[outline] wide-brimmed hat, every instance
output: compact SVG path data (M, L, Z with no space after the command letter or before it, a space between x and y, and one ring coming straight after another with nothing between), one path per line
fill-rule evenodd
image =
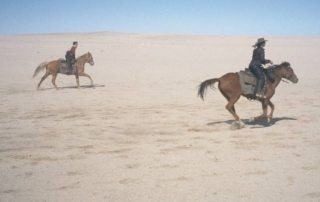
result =
M255 47L262 43L268 41L263 38L258 38L257 42L252 46Z

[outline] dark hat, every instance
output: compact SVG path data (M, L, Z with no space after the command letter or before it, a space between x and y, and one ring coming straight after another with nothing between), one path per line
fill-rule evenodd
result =
M78 44L78 43L79 42L75 41L74 40L73 45Z
M255 47L262 43L268 41L263 38L259 38L255 44L252 46Z

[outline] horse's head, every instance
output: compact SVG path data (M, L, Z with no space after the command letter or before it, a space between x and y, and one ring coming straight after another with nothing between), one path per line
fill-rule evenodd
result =
M292 68L291 69L290 63L286 62L282 62L279 66L281 67L281 73L282 77L288 80L289 80L294 83L297 83L299 79L298 78L295 74Z
M94 61L92 56L90 52L89 51L86 55L86 63L87 61L90 65L94 65Z

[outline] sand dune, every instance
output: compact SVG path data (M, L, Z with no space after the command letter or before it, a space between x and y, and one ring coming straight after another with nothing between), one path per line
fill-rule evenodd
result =
M174 36L107 33L71 34L12 36L0 36L1 75L0 79L0 201L182 201L267 201L320 201L320 120L319 116L320 108L319 53L320 38L286 37L265 37L269 40L266 49L266 55L276 63L289 60L299 78L299 84L280 84L273 99L276 109L271 123L260 122L250 123L249 119L261 113L261 104L241 98L236 105L237 112L247 125L242 130L231 130L232 117L225 109L226 102L218 90L209 91L204 102L197 97L197 88L200 82L209 78L218 77L227 72L234 72L244 68L249 62L255 37L189 36ZM86 86L91 82L86 78L80 78L81 89L75 89L76 82L73 76L58 75L57 82L59 90L54 89L49 78L41 85L41 90L37 91L36 86L42 75L32 79L32 74L39 63L64 57L64 53L74 39L79 41L78 55L91 51L95 61L95 66L86 65L86 72L91 75L96 86L92 88Z

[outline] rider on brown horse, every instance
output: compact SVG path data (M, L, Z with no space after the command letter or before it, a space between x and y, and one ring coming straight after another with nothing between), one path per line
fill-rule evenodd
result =
M249 65L249 68L251 72L255 75L257 79L257 83L254 90L254 94L258 97L262 97L263 98L264 96L262 92L262 89L265 83L265 78L262 65L268 64L268 63L272 64L272 61L270 60L265 59L265 53L264 48L267 40L266 40L263 38L259 38L255 44L252 46L254 47L252 59Z
M75 55L76 53L76 48L78 47L78 43L79 42L75 41L74 40L73 45L70 49L70 50L67 51L65 57L66 57L66 61L70 70L71 73L72 71L72 67L74 63L75 65L76 59Z

